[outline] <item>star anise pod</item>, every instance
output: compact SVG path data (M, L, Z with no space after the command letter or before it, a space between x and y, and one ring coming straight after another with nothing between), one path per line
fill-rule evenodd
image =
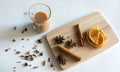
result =
M59 64L65 65L68 60L66 56L65 55L61 53L61 55L60 53L57 57L57 61L59 62Z
M72 40L68 40L66 43L66 46L70 47L74 48L72 47L76 47L76 42L75 42L71 39Z
M55 39L56 43L59 44L64 43L65 38L63 37L65 36L58 35L60 36L56 36Z

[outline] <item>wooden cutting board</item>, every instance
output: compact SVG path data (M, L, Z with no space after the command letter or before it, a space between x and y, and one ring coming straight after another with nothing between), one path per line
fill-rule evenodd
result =
M47 39L51 49L52 49L52 51L55 57L56 58L60 52L59 52L57 48L56 49L57 44L55 44L54 38L59 35L60 35L64 36L66 40L64 41L72 39L73 40L78 43L78 46L76 47L70 48L70 50L78 55L82 58L81 61L77 62L73 59L68 56L69 58L68 57L69 62L65 65L61 65L59 66L63 69L66 69L71 67L84 61L98 54L107 49L111 47L119 41L116 35L109 24L106 21L103 17L99 12L94 12L96 13L93 13L78 19L62 26L56 29L51 32L49 32L46 36ZM105 45L102 48L96 49L91 46L85 41L84 46L84 47L79 46L79 40L78 31L76 27L77 24L80 24L82 32L84 33L85 32L92 27L97 25L98 26L108 35L108 39L105 41Z

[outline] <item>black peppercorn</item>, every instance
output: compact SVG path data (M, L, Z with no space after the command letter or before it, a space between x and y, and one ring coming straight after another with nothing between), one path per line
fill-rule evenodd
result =
M28 66L28 63L24 63L24 66Z

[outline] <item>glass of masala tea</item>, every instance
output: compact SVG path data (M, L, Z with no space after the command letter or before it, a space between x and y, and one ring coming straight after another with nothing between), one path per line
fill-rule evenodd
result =
M38 4L34 4L30 9L29 12L28 12L30 17L33 22L33 28L39 32L44 32L48 30L50 26L50 24L49 20L51 16L51 10L49 6L43 3L36 3Z

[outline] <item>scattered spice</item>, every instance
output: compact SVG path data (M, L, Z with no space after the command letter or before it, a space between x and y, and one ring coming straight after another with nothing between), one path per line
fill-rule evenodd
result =
M50 58L48 58L48 62L50 62Z
M13 26L13 30L16 30L17 29L16 25L14 28Z
M35 54L32 54L32 56L37 57Z
M20 39L23 40L24 40L24 38Z
M41 51L40 56L43 56L43 52L42 53Z
M42 63L44 67L46 63L46 60L45 59Z
M32 53L29 51L25 53L28 54L28 55Z
M24 66L28 66L28 63L26 62L25 61Z
M20 54L22 52L18 51L17 50L16 54Z
M31 48L34 49L38 49L35 47Z
M25 61L26 60L29 60L29 56L24 56Z
M32 55L30 58L30 61L33 61L34 59L34 57Z
M35 50L34 53L39 53L39 50Z
M25 27L24 31L28 31L27 27L26 29Z
M70 41L69 39L66 43L66 47L67 46L71 48L76 47L77 43L76 45L76 41L75 43L72 39Z
M21 63L21 61L17 61L17 63Z
M13 70L13 72L16 72L16 70Z
M29 64L30 67L33 65Z
M54 65L52 64L49 65L52 67L54 67Z
M19 56L22 57L26 57L23 55Z
M38 39L37 42L37 43L41 44L39 43L42 43L42 39Z
M37 59L37 55L35 54L29 54L29 52L27 52L26 55L21 55L20 57L23 59L30 61L33 61L36 57Z
M12 48L7 48L9 49L5 49L5 52L7 52Z
M23 59L30 61L33 61L36 57L37 59L37 55L35 54L30 54L26 53L26 55L21 55L20 57Z
M9 49L5 49L5 52L8 52Z
M23 33L29 31L27 30L29 29L25 28L20 32L23 34L25 34Z
M25 54L26 55L20 55L20 58L24 60L31 61L32 61L36 58L43 55L43 52L41 52L38 50L32 50L34 51L29 52L31 51L27 51ZM43 65L45 65L45 61L44 60ZM24 64L26 66L27 66L25 62ZM16 53L17 53L17 52L16 51ZM17 63L18 63L18 62L17 61ZM28 64L28 66L29 66L29 65ZM30 66L31 66L31 65L30 64Z
M65 65L68 60L66 56L65 55L61 53L61 55L60 53L57 57L57 61L59 62L59 64Z
M16 67L13 67L13 69L16 69Z
M55 37L55 42L58 44L64 43L65 38L63 38L65 37L60 35Z
M34 69L39 68L39 66L35 66L33 67Z
M12 42L15 42L17 40L13 39Z

